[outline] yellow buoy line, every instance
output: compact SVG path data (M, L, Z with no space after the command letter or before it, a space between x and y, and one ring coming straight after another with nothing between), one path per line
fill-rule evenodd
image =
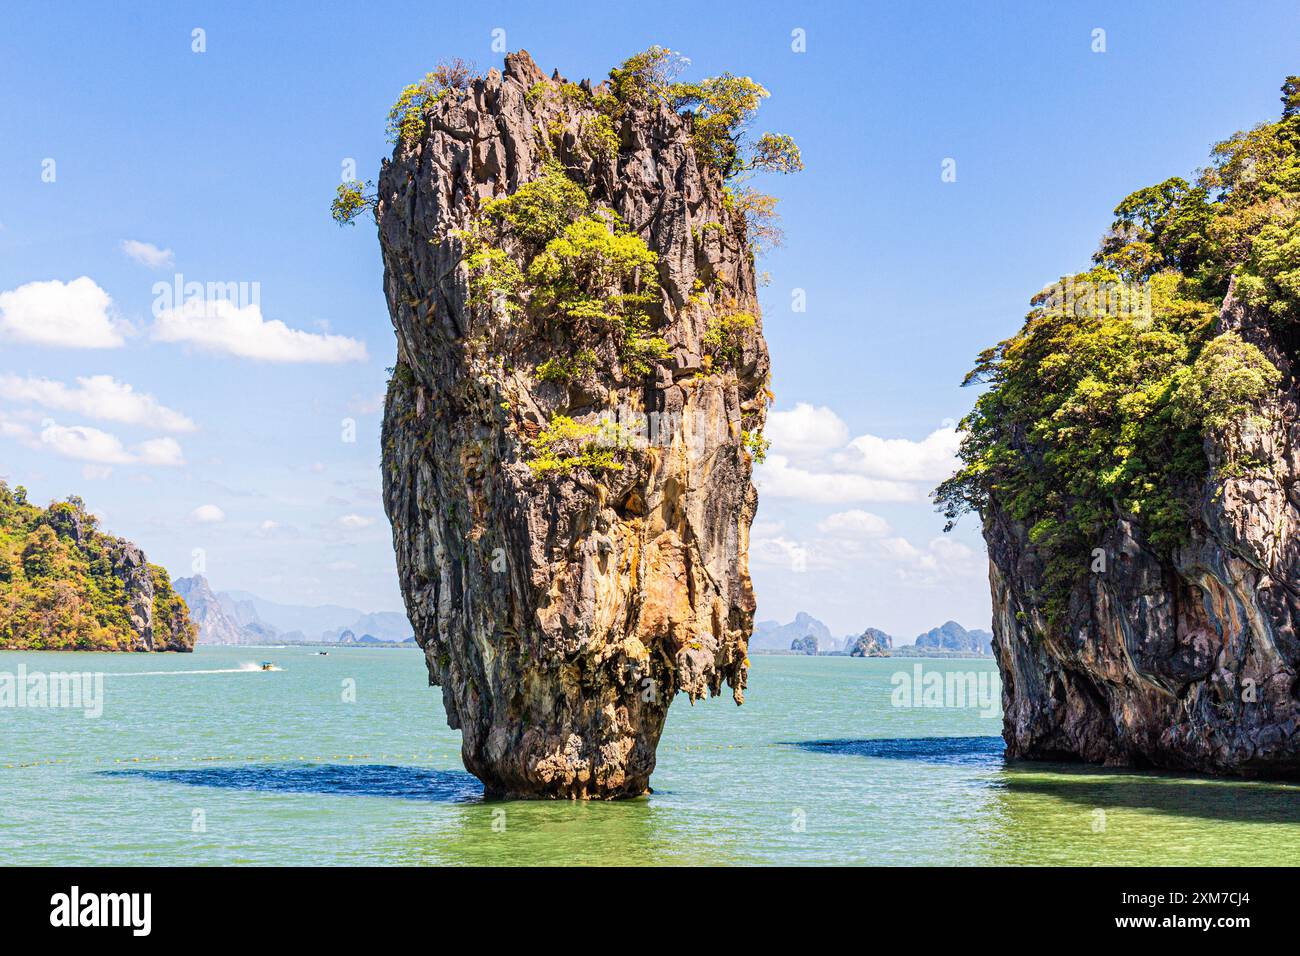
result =
M438 757L432 752L411 754L396 752L372 754L341 754L309 756L288 754L272 755L186 755L80 758L51 758L28 762L12 762L0 764L0 769L25 769L54 766L73 766L86 763L98 765L127 765L169 763L319 763L331 761L385 760L432 761ZM773 743L743 744L671 745L658 748L658 753L715 751L775 747L781 745Z

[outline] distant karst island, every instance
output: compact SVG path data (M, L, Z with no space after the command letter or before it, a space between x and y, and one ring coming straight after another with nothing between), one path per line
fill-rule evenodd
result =
M386 648L416 646L406 615L389 611L369 613L340 605L303 606L277 603L242 591L214 592L202 574L173 580L164 567L149 563L138 545L99 530L98 520L77 496L42 508L28 502L26 489L0 481L0 650L117 651L192 651L195 645L335 644Z
M806 612L799 611L793 620L785 624L770 620L756 622L750 644L750 652L754 654L781 654L864 657L991 657L992 632L982 630L969 630L951 620L916 637L910 644L899 644L894 637L880 629L869 627L859 634L836 638L825 624Z

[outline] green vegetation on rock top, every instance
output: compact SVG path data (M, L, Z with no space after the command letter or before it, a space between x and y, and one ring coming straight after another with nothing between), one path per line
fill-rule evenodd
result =
M1251 424L1256 405L1278 384L1281 375L1260 350L1231 331L1219 333L1214 322L1232 279L1245 305L1267 317L1289 360L1296 359L1300 334L1300 77L1289 77L1283 87L1283 118L1236 134L1213 148L1211 164L1194 186L1177 177L1135 192L1116 207L1114 220L1089 269L1036 296L1020 332L983 353L966 380L990 385L962 424L961 469L937 489L934 497L951 524L964 512L995 507L1028 527L1030 539L1045 561L1045 594L1040 596L1050 628L1061 620L1072 588L1088 573L1090 553L1120 517L1133 521L1153 548L1167 554L1188 536L1194 502L1210 471L1203 444L1207 434L1232 439ZM1234 459L1230 439L1220 469L1225 478L1261 465Z
M658 253L605 202L593 200L591 171L618 159L627 123L644 122L655 109L667 108L680 114L697 165L722 193L709 216L719 220L691 225L695 243L709 242L714 230L745 244L751 257L759 245L779 242L774 198L740 185L758 172L790 173L804 168L797 145L787 134L766 133L748 143L747 130L767 90L750 78L727 74L690 83L675 79L685 60L658 45L629 58L597 86L540 78L524 94L538 155L545 161L540 175L506 195L478 201L468 221L450 235L459 243L475 348L481 356L503 358L512 346L507 330L521 323L544 349L527 357L538 381L566 385L598 378L622 388L649 375L671 353L664 334L666 297L660 286ZM397 160L429 132L431 116L447 98L468 95L476 76L462 61L445 64L402 91L388 118ZM690 296L690 307L707 313L702 358L706 372L735 372L756 329L756 319L726 298L720 280ZM607 468L606 456L583 452L554 453L543 437L532 442L535 475L576 467ZM341 225L353 223L362 210L375 208L376 199L370 182L348 181L337 188L331 215ZM766 447L756 434L747 448L760 459ZM561 422L558 432L569 445L579 438ZM522 357L511 352L503 367Z

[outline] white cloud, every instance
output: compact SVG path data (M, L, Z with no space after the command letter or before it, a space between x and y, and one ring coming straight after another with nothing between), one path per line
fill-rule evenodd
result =
M126 255L135 261L152 269L169 268L174 266L174 257L171 249L161 249L151 243L128 239L121 242L121 248Z
M194 509L190 515L191 520L200 523L218 523L224 521L226 516L222 509L213 504L204 504Z
M357 530L367 528L375 523L375 519L355 514L350 514L342 517L338 520L339 525L348 530Z
M862 435L849 442L849 450L842 456L837 456L838 463L873 477L895 480L938 482L952 474L957 467L958 433L954 427L944 427L933 432L918 442L905 439L886 439L871 435Z
M899 561L918 561L924 558L923 553L903 537L892 537L883 539L873 544L880 554L892 560Z
M768 417L763 436L771 441L774 453L792 457L814 457L843 448L849 437L848 426L831 408L800 402L792 410L772 412Z
M103 464L131 464L135 462L134 457L117 437L109 433L87 426L62 426L49 422L42 429L39 436L39 444L65 457Z
M820 535L805 539L796 538L783 531L751 537L750 556L752 564L794 572L816 571L819 582L830 581L840 588L864 579L879 580L889 577L909 587L950 589L961 581L963 587L980 588L987 575L985 555L961 543L942 536L934 538L921 547L901 536L885 534L854 535L841 533L845 526L856 523L856 518L828 523L824 520L819 526ZM881 530L875 522L870 522L872 532Z
M206 350L267 362L332 364L367 360L364 342L344 336L312 333L291 328L279 320L264 320L258 303L251 303L242 307L227 299L207 301L196 298L186 301L181 307L161 311L153 327L153 337L159 341L191 344Z
M92 427L83 425L65 426L48 419L43 422L39 434L20 422L0 417L0 437L14 439L34 450L47 450L64 457L101 465L134 465L179 466L185 463L180 445L174 439L167 437L145 441L129 448L115 435ZM86 477L107 477L106 473L88 473Z
M794 573L803 573L808 570L809 558L809 549L797 541L780 535L773 537L766 537L755 540L751 538L750 559L756 564L783 568Z
M890 526L885 519L877 515L858 509L833 513L821 521L817 526L819 531L827 535L839 537L868 538L882 538L889 534Z
M0 294L0 337L32 344L76 348L115 348L124 344L121 327L111 316L112 298L90 278L83 276L67 283L57 280L31 282Z
M987 580L988 567L986 555L960 542L941 536L930 540L923 551L909 544L900 556L904 559L895 566L894 575L899 581L912 585L950 587L955 580L961 579L977 584Z
M793 466L785 456L769 454L765 463L755 468L755 482L762 496L793 499L824 504L838 504L862 501L893 502L906 502L924 500L925 494L920 487L904 482L873 479L862 475L839 472L816 472Z
M138 462L142 464L162 466L179 466L184 464L183 453L180 444L169 436L145 441L135 447Z
M82 475L84 480L105 480L111 477L113 470L112 466L87 464L82 469Z
M300 537L301 533L295 526L283 524L273 519L267 519L262 521L256 533L258 537L266 539L295 539Z
M0 397L15 401L33 403L48 408L75 413L89 418L141 426L169 432L193 432L196 428L194 422L183 414L162 405L150 394L135 391L130 384L118 382L110 375L100 375L77 378L75 388L56 380L0 374Z
M18 422L0 419L0 437L10 438L26 442L32 441L32 434L31 429L27 426Z
M800 402L791 410L771 413L764 434L773 443L765 464L755 468L755 480L764 495L827 504L867 501L888 502L924 502L935 484L951 474L957 465L958 431L948 422L919 441L902 438L883 438L867 434L850 439L847 425L831 408Z
M955 469L960 436L949 420L915 438L857 434L830 408L803 402L769 416L765 435L772 443L766 462L753 470L766 520L751 527L749 558L761 587L789 612L801 607L831 621L837 612L845 622L869 611L873 624L887 627L891 617L926 616L957 617L960 612L987 614L987 561L977 539L964 543L945 534L926 540L939 529L928 494ZM849 626L860 632L863 623L854 620Z

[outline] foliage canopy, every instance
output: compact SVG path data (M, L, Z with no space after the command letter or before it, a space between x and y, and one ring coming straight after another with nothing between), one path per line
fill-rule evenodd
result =
M1231 438L1249 425L1258 403L1278 385L1282 375L1260 350L1232 331L1216 332L1215 316L1234 276L1239 297L1270 320L1289 358L1295 359L1300 332L1300 105L1296 100L1298 79L1290 76L1283 88L1283 119L1239 133L1213 147L1211 163L1194 185L1176 176L1127 196L1116 208L1114 222L1095 255L1093 268L1037 295L1019 333L982 353L966 381L989 385L962 423L961 468L934 493L951 526L967 510L988 515L992 505L1025 524L1045 563L1046 593L1041 596L1050 628L1061 620L1071 588L1088 572L1090 552L1119 517L1134 521L1155 549L1167 553L1187 538L1192 505L1210 470L1203 443L1208 434ZM1223 467L1229 474L1259 464L1233 460L1233 442L1227 441Z

